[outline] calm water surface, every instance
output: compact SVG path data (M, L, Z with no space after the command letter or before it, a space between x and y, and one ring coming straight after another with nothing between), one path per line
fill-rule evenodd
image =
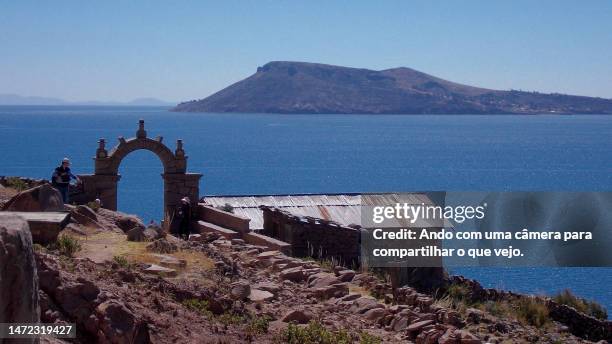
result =
M134 137L139 117L145 119L149 137L164 136L164 142L173 150L177 138L184 139L189 171L202 173L201 194L262 194L408 191L431 190L474 191L544 190L555 191L612 191L612 116L475 116L310 115L234 114L188 114L168 112L166 108L144 107L30 107L0 106L0 175L18 175L49 178L53 169L65 155L72 159L74 173L91 173L98 138L105 137L109 146L115 146L117 136ZM473 268L452 270L478 279L486 286L536 293L550 293L570 287L581 295L596 299L612 310L612 269L496 269ZM120 167L119 210L139 214L146 221L160 218L162 210L162 165L155 155L147 151L137 151L126 157Z

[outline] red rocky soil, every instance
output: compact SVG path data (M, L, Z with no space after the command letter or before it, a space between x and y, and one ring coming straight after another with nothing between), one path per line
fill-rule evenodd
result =
M96 263L86 258L71 259L48 253L36 253L40 282L41 316L43 322L77 322L79 337L77 342L130 343L229 343L250 342L265 343L282 342L281 333L291 322L303 326L311 321L319 322L331 330L347 330L358 343L360 333L364 331L388 343L511 343L546 342L581 343L585 341L563 332L559 324L544 331L509 320L500 319L476 309L467 310L464 315L436 304L432 298L407 287L399 289L394 299L389 286L372 275L337 267L330 271L313 262L285 256L278 252L246 244L241 240L228 241L210 236L200 236L198 240L179 244L182 252L202 252L215 261L215 268L201 273L198 278L176 277L168 278L142 273L143 263L124 267L115 262ZM248 329L254 319L265 317L271 319L267 331ZM203 307L194 306L194 300L206 301Z

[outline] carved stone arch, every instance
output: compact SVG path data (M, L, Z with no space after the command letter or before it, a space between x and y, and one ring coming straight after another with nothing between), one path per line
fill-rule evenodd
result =
M162 175L164 182L164 218L170 217L179 204L182 197L189 197L194 203L198 201L199 195L199 180L202 174L186 173L186 167L187 157L184 152L182 140L177 140L177 146L174 152L162 143L162 136L152 139L148 138L144 126L144 120L140 120L138 129L134 138L126 139L119 137L119 143L109 153L106 149L106 139L100 139L95 158L95 174L80 176L83 181L83 186L86 199L90 201L99 198L102 202L103 207L113 210L117 210L117 184L120 179L119 167L123 159L132 152L138 150L148 150L157 155L162 163L164 171Z

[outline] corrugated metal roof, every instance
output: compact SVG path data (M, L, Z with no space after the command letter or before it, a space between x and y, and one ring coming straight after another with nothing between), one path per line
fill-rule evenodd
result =
M250 228L254 230L263 229L263 213L259 206L265 206L278 208L298 216L308 216L333 221L343 225L361 224L361 210L362 202L371 203L374 199L376 204L366 204L370 205L388 205L400 202L407 202L411 204L432 204L431 200L423 193L383 193L379 194L314 194L292 195L261 195L229 196L204 196L200 201L214 207L220 207L228 204L232 206L236 215L251 219Z

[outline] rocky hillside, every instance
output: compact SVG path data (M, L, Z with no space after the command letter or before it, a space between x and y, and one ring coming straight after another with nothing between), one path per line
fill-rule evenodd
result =
M601 339L612 340L612 323L578 312L574 308L558 304L550 299L525 296L482 288L477 282L455 277L452 284L432 295L405 286L394 290L381 274L368 269L356 270L336 265L331 261L290 257L266 247L248 244L242 239L228 240L216 233L205 232L191 235L188 241L179 240L153 225L146 226L136 217L103 209L92 209L82 206L67 206L73 220L59 235L56 243L44 246L33 244L25 222L20 222L0 211L0 260L8 263L0 266L0 318L5 322L40 320L45 323L77 323L77 338L67 342L82 343L321 343L440 343L445 344L474 343L588 343ZM62 343L66 341L47 339L41 342ZM19 288L7 288L9 282Z
M397 68L379 71L302 62L271 62L258 68L256 73L204 99L185 102L175 107L173 111L194 112L279 113L362 114L539 114L562 113L585 114L612 114L612 99L518 91L502 91L468 86L444 80L409 68Z

